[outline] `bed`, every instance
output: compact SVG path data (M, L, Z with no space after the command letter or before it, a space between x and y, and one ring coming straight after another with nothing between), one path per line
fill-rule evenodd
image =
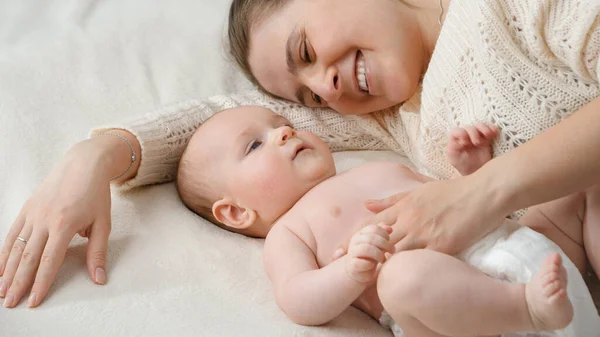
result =
M0 241L4 238L23 204L72 144L86 138L92 127L118 121L180 101L251 89L250 85L229 61L221 38L226 27L229 0L173 0L169 1L113 0L96 1L92 0L16 1L0 0L0 210ZM11 311L0 307L0 336L358 336L388 336L392 335L358 310L350 309L333 322L323 327L301 327L290 322L275 304L261 261L262 241L241 237L216 228L188 211L179 200L172 183L137 190L124 195L114 192L112 211L113 227L108 255L108 285L99 287L90 281L85 268L85 239L75 236L49 295L38 309L27 309L24 302ZM340 170L373 159L404 160L392 154L362 152L337 155Z
M86 138L92 127L122 120L175 102L252 89L250 85L228 60L223 41L229 0L104 0L0 1L0 241L4 238L23 204L71 145ZM324 327L304 327L292 324L276 306L261 261L262 241L243 237L220 230L187 210L179 200L172 183L139 189L125 194L113 193L112 220L113 227L108 255L108 285L98 286L90 282L85 266L85 240L77 236L73 241L49 295L38 309L27 309L24 303L11 310L0 308L0 336L366 336L391 336L390 332L353 307ZM336 154L336 165L343 170L370 160L389 160L407 162L404 158L388 152L350 152Z

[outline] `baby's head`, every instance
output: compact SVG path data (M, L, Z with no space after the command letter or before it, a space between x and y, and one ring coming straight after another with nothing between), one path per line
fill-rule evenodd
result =
M335 168L331 152L323 141L311 132L292 130L289 121L265 108L256 106L247 106L221 111L200 126L191 139L180 161L177 176L177 186L179 194L185 205L199 215L228 230L255 237L265 237L274 222L287 211L306 193L316 185L335 174Z

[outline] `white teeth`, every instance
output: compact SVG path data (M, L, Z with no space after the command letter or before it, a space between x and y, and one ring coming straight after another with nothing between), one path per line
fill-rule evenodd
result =
M364 62L364 56L359 52L357 60L356 70L358 83L361 90L367 92L369 91L368 84L366 78L366 74Z

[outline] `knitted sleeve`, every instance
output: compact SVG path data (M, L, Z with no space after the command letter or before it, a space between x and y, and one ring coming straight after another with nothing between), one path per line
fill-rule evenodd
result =
M255 90L249 92L228 96L214 96L201 101L187 101L169 106L144 114L124 123L96 128L90 132L92 136L103 132L107 129L114 128L127 130L137 137L142 149L141 163L136 177L124 183L120 188L124 190L139 186L166 182L174 180L179 159L189 140L200 124L214 114L225 109L247 105L262 105L289 119L295 128L313 132L327 143L332 151L355 150L394 150L401 152L382 128L373 127L374 122L368 118L354 117L343 117L329 109L309 109L293 103L275 99Z
M550 67L552 72L565 81L570 82L574 81L578 86L584 86L589 83L598 84L600 80L600 65L599 61L600 47L600 2L591 0L517 0L505 2L510 8L510 12L514 14L509 20L508 26L516 32L515 36L520 38L519 43L528 50L533 58L538 58ZM565 68L570 70L579 78L570 78L568 72L560 71Z
M549 8L549 15L545 29L549 47L554 55L572 69L578 75L597 84L599 82L600 70L599 56L600 52L600 3L596 1L563 0L555 1L555 5Z

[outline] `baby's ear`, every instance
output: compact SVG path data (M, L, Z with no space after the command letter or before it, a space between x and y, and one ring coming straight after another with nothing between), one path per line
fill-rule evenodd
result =
M239 206L229 198L224 198L214 203L212 209L214 217L220 222L229 227L239 230L247 229L255 223L257 218L257 213L251 209Z

